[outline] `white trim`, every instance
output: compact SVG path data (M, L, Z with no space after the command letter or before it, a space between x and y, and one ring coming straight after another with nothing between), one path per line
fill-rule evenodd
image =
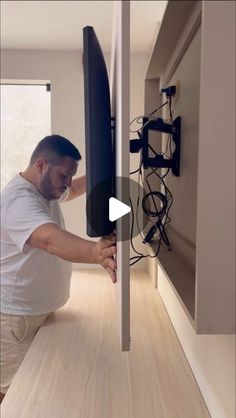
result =
M1 85L44 85L51 84L51 81L49 80L37 80L13 79L1 79L0 81Z

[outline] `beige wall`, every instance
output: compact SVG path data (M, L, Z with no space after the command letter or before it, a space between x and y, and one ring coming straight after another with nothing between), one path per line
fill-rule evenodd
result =
M197 328L206 332L218 329L218 333L235 333L235 298L236 294L235 283L235 2L229 1L203 1L202 26L201 72L200 93L198 181L196 245L196 253L197 279L196 318Z
M195 268L196 230L197 179L198 145L199 95L200 73L201 33L201 29L199 28L187 50L182 58L171 79L167 81L167 85L177 85L179 82L179 96L173 100L173 104L174 118L181 115L181 147L180 176L177 177L171 174L167 176L165 181L173 196L173 204L170 212L171 222L169 225L169 236L172 246L181 258L193 268ZM168 112L166 109L164 118L168 118ZM166 138L162 148L165 149L167 140ZM190 251L186 253L186 246L190 247Z
M198 160L191 161L198 170L195 191L194 208L190 211L193 221L191 226L186 213L183 222L183 230L190 243L196 241L197 254L196 289L196 323L203 332L197 334L191 324L170 280L161 267L151 260L149 270L154 283L158 281L158 289L209 410L212 418L235 418L235 335L231 335L235 317L235 122L235 3L230 1L202 1L201 56L199 52L200 32L197 33L171 81L180 81L180 97L176 104L177 113L183 117L183 128L181 158L182 170L187 171L188 159L192 159L191 150L186 154L188 144L183 143L194 139L193 133L194 121L189 112L194 112L196 133L199 129L198 148ZM180 224L175 217L174 208L178 213L178 208L173 207L173 218L177 230ZM187 134L186 120L191 124L190 136ZM195 61L196 57L200 58L200 73ZM192 181L191 174L188 168L189 178L183 181ZM194 93L193 103L189 95L190 91ZM188 99L186 104L182 102L182 95ZM191 71L192 80L186 70ZM198 101L200 125L198 120ZM211 331L218 328L219 333ZM176 193L180 186L176 184ZM175 188L174 181L170 187ZM175 7L175 2L169 2ZM197 83L200 88L196 91Z
M181 344L208 408L212 418L235 418L235 335L197 335L189 321L183 308L175 294L171 286L162 269L159 266L157 270L158 286L159 291Z

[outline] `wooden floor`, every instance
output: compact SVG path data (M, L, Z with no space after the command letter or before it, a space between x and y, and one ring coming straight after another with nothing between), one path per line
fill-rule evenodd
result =
M37 335L2 405L2 418L203 418L210 417L163 304L157 292L153 288L150 280L146 274L141 272L133 273L131 279L131 352L120 352L115 309L114 286L104 272L83 272L74 272L72 284L72 293L69 303L53 315Z

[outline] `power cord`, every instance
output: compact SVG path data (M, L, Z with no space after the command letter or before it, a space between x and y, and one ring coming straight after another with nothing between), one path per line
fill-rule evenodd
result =
M140 163L138 169L137 169L129 174L131 175L139 172L138 178L139 190L136 209L136 220L139 232L144 244L145 243L150 242L155 233L159 233L157 249L154 255L140 253L135 248L133 242L134 218L134 211L131 199L130 202L132 219L131 226L131 246L133 251L138 255L130 258L130 267L142 259L147 257L154 258L158 255L162 243L170 249L170 244L165 229L166 225L172 220L169 216L170 209L173 203L173 197L164 180L170 170L170 167L163 176L159 175L157 172L158 168L152 169L150 173L144 177L149 190L142 200L142 209L147 218L153 225L150 229L145 237L143 237L138 223L138 213L140 202L140 181L141 177L144 186L142 167L142 159L140 155ZM164 189L164 193L152 190L148 179L151 175L155 175L160 179ZM171 97L169 97L168 101L152 112L148 117L149 118L160 109L167 104L169 105L170 120L173 121L171 105ZM171 146L171 138L169 134L166 150L161 154L171 158L172 153ZM138 134L141 139L144 126L143 124L142 127L135 131L129 130ZM147 203L151 198L155 211L149 208ZM154 198L159 198L161 205L159 209L158 209ZM139 120L143 117L139 116L132 121L130 125L135 121L140 124ZM153 148L149 144L149 147L156 157L158 155ZM152 218L158 218L154 223ZM149 123L152 120L148 120L145 125Z

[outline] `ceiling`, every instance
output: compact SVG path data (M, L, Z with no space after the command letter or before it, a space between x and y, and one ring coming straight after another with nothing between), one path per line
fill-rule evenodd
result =
M23 1L1 0L1 49L29 49L52 50L75 50L82 49L82 28L88 25L93 26L95 30L103 50L108 53L111 47L112 31L112 18L114 1ZM130 1L131 9L131 51L138 53L149 53L153 46L154 40L156 36L166 7L167 1Z

